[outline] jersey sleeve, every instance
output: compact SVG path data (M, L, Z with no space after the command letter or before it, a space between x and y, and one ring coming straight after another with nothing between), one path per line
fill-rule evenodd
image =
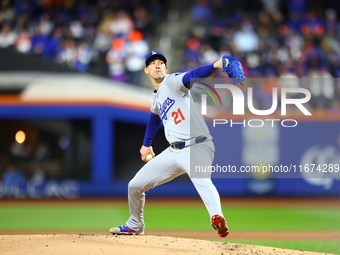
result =
M152 141L154 137L161 125L161 121L158 115L152 113L151 112L148 120L146 129L143 141L143 145L147 147L149 147L152 145Z
M159 111L157 103L155 99L156 95L156 90L153 95L153 98L150 108L151 113L158 115L158 109Z
M166 83L169 88L175 90L173 91L177 91L181 93L186 93L188 90L183 83L183 76L187 73L174 73L166 76Z
M191 79L195 79L197 81L202 80L211 76L211 75L218 69L214 67L214 64L209 64L207 65L201 66L191 71L185 73L185 74L183 77L183 82L184 86L190 89L192 85L191 83Z

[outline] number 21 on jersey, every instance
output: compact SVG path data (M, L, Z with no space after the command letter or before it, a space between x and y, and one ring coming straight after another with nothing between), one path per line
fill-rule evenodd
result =
M177 111L172 112L172 117L174 118L174 122L176 126L177 125L183 121L184 119L185 121L185 118L180 108L178 108Z

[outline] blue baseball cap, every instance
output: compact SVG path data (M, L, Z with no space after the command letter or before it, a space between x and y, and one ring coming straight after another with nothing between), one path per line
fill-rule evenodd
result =
M151 51L150 53L146 55L145 60L145 65L148 66L149 62L150 62L154 59L158 58L164 61L165 65L167 63L167 59L165 58L164 54L158 51Z

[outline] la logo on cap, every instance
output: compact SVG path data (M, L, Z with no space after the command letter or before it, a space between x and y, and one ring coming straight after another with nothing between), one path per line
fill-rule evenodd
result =
M157 52L153 51L152 50L152 55L157 54Z

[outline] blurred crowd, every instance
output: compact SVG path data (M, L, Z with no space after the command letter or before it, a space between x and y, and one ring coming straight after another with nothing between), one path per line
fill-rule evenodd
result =
M99 75L108 76L115 80L137 84L138 78L144 66L144 57L148 53L150 43L155 26L162 17L164 12L164 6L160 0L100 0L96 1L78 0L43 0L39 1L29 0L2 0L0 10L0 48L15 47L20 53L37 55L47 59L66 64L71 68L80 71L85 71Z
M312 92L312 99L309 105L312 109L323 109L340 110L340 85L337 81L340 76L340 25L339 21L340 1L336 0L242 0L233 1L225 0L197 0L190 12L192 25L192 29L186 42L186 50L182 70L189 70L196 66L211 63L221 55L228 54L240 60L245 68L246 76L250 78L266 77L266 82L261 84L262 90L259 94L262 98L256 98L259 105L266 98L271 99L271 87L280 85L280 82L292 87L306 86ZM304 85L303 79L298 78L308 78Z
M225 53L240 60L245 68L246 76L250 78L266 77L268 82L260 84L262 91L256 101L259 108L263 98L271 99L271 88L282 83L278 78L286 79L283 83L292 87L307 86L313 95L309 105L313 109L340 110L340 85L338 81L340 77L340 1L333 0L192 0L192 6L187 12L191 23L186 42L184 55L180 69L186 71L201 65L213 62ZM155 28L166 15L167 1L155 0L100 0L96 1L84 0L2 0L0 12L0 47L15 47L20 53L37 55L47 59L66 64L71 68L80 71L110 77L115 80L140 85L140 77L143 71L145 55L149 52L151 43L155 38ZM300 78L309 78L305 86ZM217 78L223 75L216 73Z

